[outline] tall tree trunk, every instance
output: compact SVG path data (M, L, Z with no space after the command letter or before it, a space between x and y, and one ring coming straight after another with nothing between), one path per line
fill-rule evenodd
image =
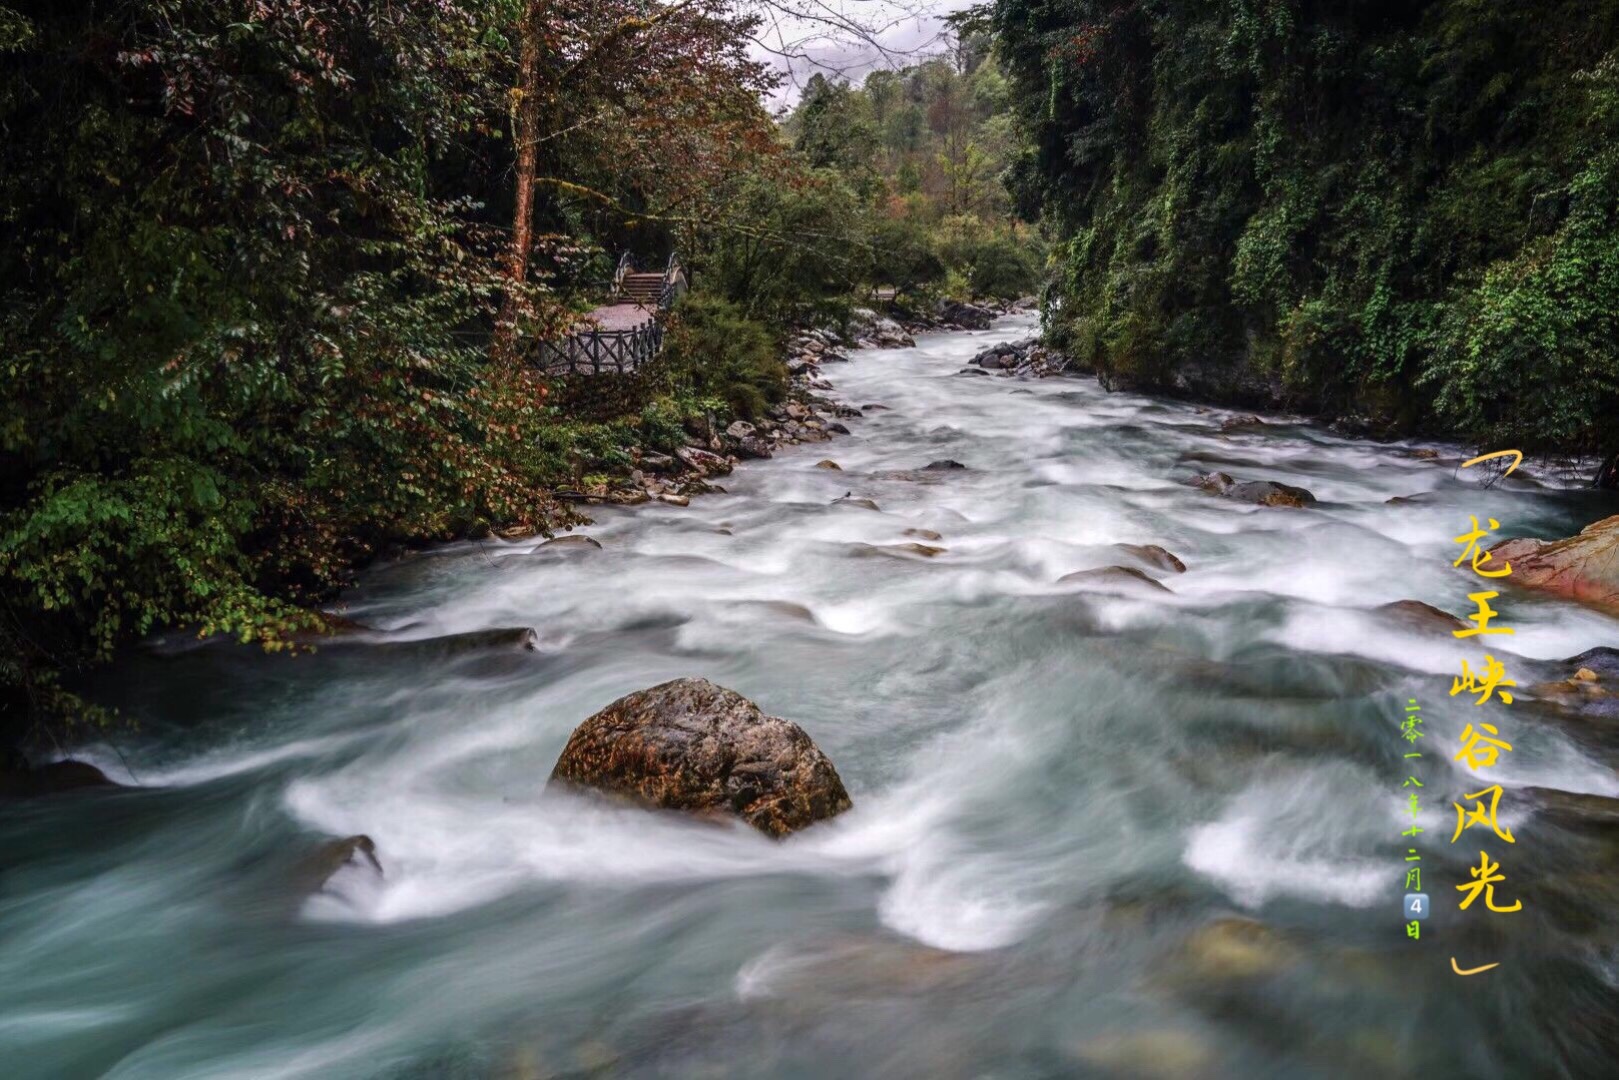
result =
M533 241L533 209L538 150L541 71L542 0L527 0L522 17L518 79L515 90L514 133L517 149L514 215L507 264L508 286L496 328L493 351L497 360L514 357L516 325L527 308L523 293Z

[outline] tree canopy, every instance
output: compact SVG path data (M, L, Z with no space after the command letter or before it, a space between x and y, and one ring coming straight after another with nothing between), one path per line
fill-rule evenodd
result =
M1060 0L998 0L986 10L1026 143L1013 180L1020 199L1043 210L1061 254L1052 307L1056 336L1113 383L1261 400L1440 427L1474 440L1560 454L1611 448L1619 405L1619 228L1618 5L1610 2L1451 0L1341 4L1309 0Z

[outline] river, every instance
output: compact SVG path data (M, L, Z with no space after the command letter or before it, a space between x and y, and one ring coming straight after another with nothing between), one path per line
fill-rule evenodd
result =
M373 569L346 599L346 615L389 636L290 658L219 645L128 658L99 687L141 724L86 752L113 777L147 790L40 801L0 815L0 1076L21 1077L516 1077L1595 1076L1613 1062L1617 995L1611 847L1529 812L1513 787L1619 796L1613 759L1530 711L1448 696L1460 660L1485 650L1388 621L1376 606L1413 598L1465 615L1471 576L1450 566L1469 514L1499 518L1503 532L1563 536L1593 517L1574 494L1512 481L1485 491L1456 470L1456 447L1432 461L1285 419L1222 436L1222 411L1102 390L1089 378L1028 381L957 374L977 350L1030 332L1015 316L982 333L925 335L916 349L862 352L826 370L841 401L870 408L848 436L745 464L689 507L592 508L597 549L495 541L454 545ZM783 842L704 822L541 793L571 728L623 693L687 674L707 677L802 725L838 767L855 809ZM1525 899L1512 916L1455 908L1477 842L1450 845L1454 799L1498 780L1508 786L1501 900ZM1619 622L1572 605L1509 592L1495 605L1518 631L1498 655L1552 660L1619 641ZM292 863L323 837L371 835L386 873L348 866L308 900L286 885ZM1260 508L1208 495L1181 482L1208 468L1307 487L1320 502L1306 509ZM1186 562L1186 573L1151 571L1170 589L1057 583L1065 573L1131 561L1114 544L1161 544ZM1436 912L1413 942L1399 911L1409 843L1419 843ZM1451 759L1463 724L1494 722L1515 751L1485 773ZM444 642L446 634L533 626L538 648ZM1414 765L1399 728L1408 699L1424 709L1428 753ZM891 549L919 539L907 529L939 533L934 557ZM1417 842L1403 783L1421 765ZM1501 968L1464 980L1451 959ZM1593 894L1609 917L1580 918Z

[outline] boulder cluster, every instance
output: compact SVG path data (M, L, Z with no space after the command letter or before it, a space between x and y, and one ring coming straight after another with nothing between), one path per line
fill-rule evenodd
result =
M1197 475L1185 481L1190 485L1206 492L1237 501L1272 507L1304 508L1317 502L1314 495L1306 489L1270 481L1240 481L1225 473L1216 471Z
M847 330L849 339L859 347L900 348L914 346L914 334L924 332L977 331L988 330L999 316L1034 310L1038 303L1032 296L1014 301L976 303L949 299L941 300L930 310L902 311L895 307L888 315L869 308L857 308L852 311Z
M1069 358L1044 345L1036 338L1031 337L1020 341L996 345L978 354L970 362L973 367L998 374L1023 378L1042 378L1063 373L1069 366Z
M679 506L688 505L691 495L725 490L710 481L731 472L738 460L770 458L781 446L826 441L836 434L850 433L840 420L863 415L859 409L834 403L809 392L818 376L819 359L800 365L789 399L752 421L736 421L720 431L711 419L688 424L687 433L690 441L670 454L647 450L629 450L635 463L628 476L628 483L610 488L605 482L575 496L586 504L610 503L628 505L657 501Z
M914 347L916 341L897 320L867 308L856 308L851 312L848 328L849 335L857 347L886 349Z

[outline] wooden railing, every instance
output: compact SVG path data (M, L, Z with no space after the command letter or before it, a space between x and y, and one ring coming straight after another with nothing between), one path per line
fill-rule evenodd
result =
M635 329L619 330L587 329L556 341L542 341L537 346L536 365L548 375L597 375L605 373L628 374L638 369L658 355L662 348L664 329L662 322L654 317Z
M660 353L664 338L664 315L687 287L687 278L677 253L672 253L662 271L662 287L644 322L629 328L583 327L560 339L537 342L533 356L534 365L548 375L597 375L605 373L628 374L640 368ZM623 288L627 275L641 272L633 255L626 251L618 262L612 282L612 305L627 303Z

